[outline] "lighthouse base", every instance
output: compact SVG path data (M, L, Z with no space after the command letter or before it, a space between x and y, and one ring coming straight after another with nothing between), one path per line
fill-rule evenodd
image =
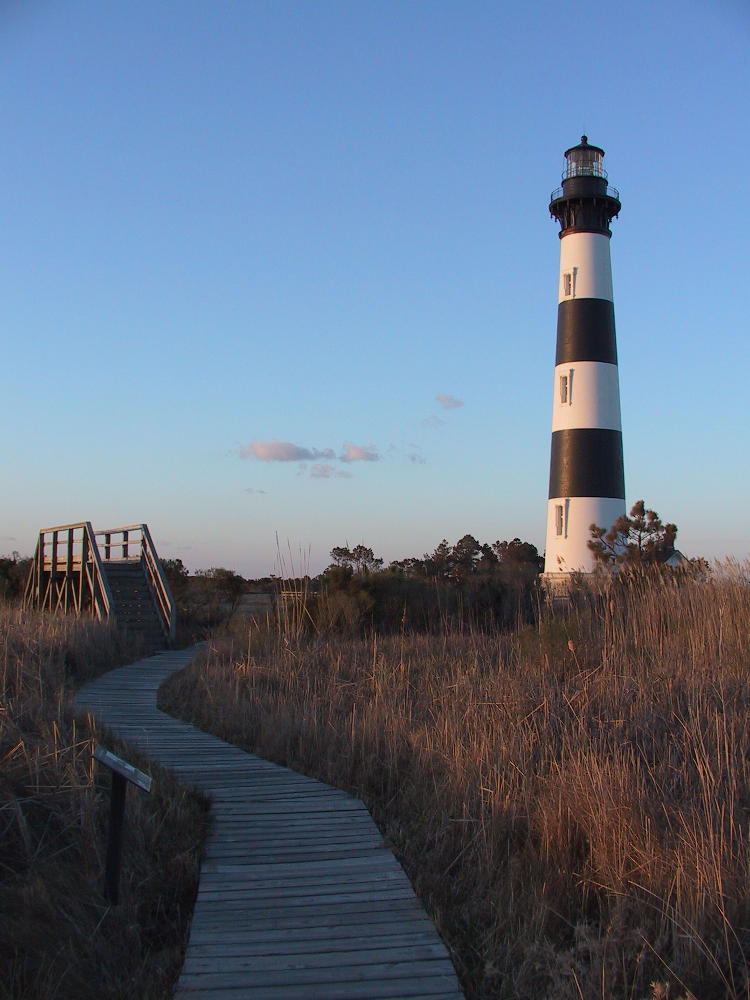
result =
M545 599L553 610L564 610L572 604L572 592L575 588L577 583L591 575L590 573L578 572L563 573L544 573L540 575L541 584Z

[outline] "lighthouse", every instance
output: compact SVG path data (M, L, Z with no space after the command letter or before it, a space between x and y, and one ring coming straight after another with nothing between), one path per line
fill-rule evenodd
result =
M591 572L595 564L588 542L592 523L609 529L625 510L623 454L610 250L610 221L620 212L619 192L609 184L603 165L604 151L590 143L584 134L579 145L566 150L562 186L551 194L550 213L560 224L560 262L556 354L553 388L552 433L546 540L545 575L550 584L562 583L572 571Z

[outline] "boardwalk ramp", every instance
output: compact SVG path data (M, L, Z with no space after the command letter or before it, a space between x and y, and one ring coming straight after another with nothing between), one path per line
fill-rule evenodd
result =
M166 652L113 671L79 690L76 707L90 711L115 733L212 799L212 821L184 964L175 993L176 1000L402 1000L460 1000L463 996L449 955L394 855L388 850L363 803L345 792L252 755L156 709L157 688L171 673L187 665L197 654L195 649Z

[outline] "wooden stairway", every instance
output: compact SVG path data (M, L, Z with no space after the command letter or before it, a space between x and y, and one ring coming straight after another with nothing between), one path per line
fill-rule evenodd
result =
M141 524L114 529L94 531L89 521L41 529L24 596L25 605L48 610L92 615L101 619L109 617L123 630L142 637L145 651L153 652L173 643L176 630L176 610L174 600L147 525Z
M103 561L103 568L110 587L113 603L112 612L119 626L128 633L137 635L143 642L144 651L155 652L165 648L167 638L140 559L127 561Z

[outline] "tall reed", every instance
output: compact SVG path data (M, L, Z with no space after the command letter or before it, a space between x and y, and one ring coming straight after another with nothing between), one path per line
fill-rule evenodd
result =
M76 683L136 657L137 652L107 623L38 613L0 604L0 998L11 1000L118 1000L124 996L156 1000L168 996L181 963L181 950L195 890L204 819L203 807L168 776L69 711L69 693ZM95 769L91 755L95 742L100 740L155 776L153 795L128 794L120 906L112 908L102 899L102 876L108 805L108 778Z
M633 998L695 995L703 1000L747 997L750 948L750 682L750 566L724 565L706 582L662 574L628 577L580 593L567 617L543 614L538 624L507 633L470 632L343 639L329 636L281 637L257 630L241 648L216 642L205 661L171 682L163 700L172 710L254 751L348 789L365 798L451 946L470 998Z

